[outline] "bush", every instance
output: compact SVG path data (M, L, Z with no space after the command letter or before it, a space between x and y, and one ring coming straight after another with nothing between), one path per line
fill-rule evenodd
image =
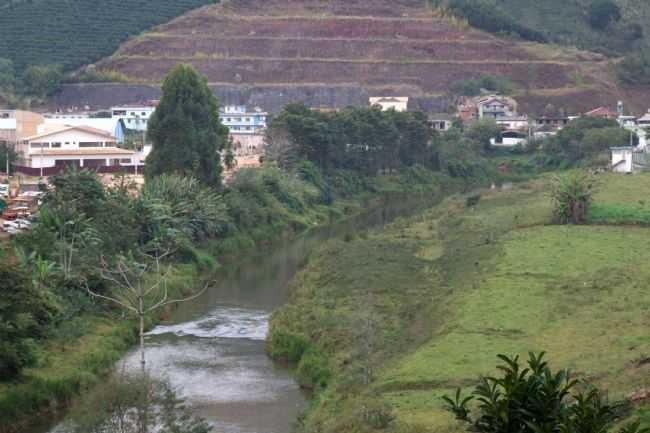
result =
M278 330L273 330L269 340L270 356L274 359L279 360L281 359L291 363L299 363L304 354L307 350L310 344L308 340L303 336L285 332Z
M622 62L618 66L618 77L624 84L635 85L646 85L650 84L650 48L645 48L640 50L627 54Z
M514 88L514 84L508 77L492 75L481 75L479 78L459 80L453 83L451 87L452 93L462 96L476 96L480 94L482 90L485 90L505 95L513 93Z
M551 190L551 196L554 206L554 213L558 222L564 224L569 223L580 224L584 222L591 203L595 187L593 178L586 173L582 172L574 172L560 176L555 176L552 181Z
M325 355L319 350L311 346L303 354L298 366L297 373L298 380L301 386L312 389L321 389L326 388L332 374Z
M494 33L517 36L523 39L538 42L547 42L547 38L541 33L533 29L528 28L520 24L506 13L494 0L450 0L448 5L451 10L458 15L467 19L472 26Z
M611 0L593 0L588 9L588 20L590 25L597 30L604 30L611 23L621 19L621 11L618 5Z
M579 381L572 378L568 370L552 371L543 359L544 353L537 355L531 352L527 367L520 365L518 356L510 358L504 355L498 356L502 363L498 367L502 377L482 377L471 396L463 398L459 388L454 398L447 396L443 397L448 410L454 414L458 420L468 423L470 431L489 433L502 432L535 433L542 432L593 433L597 432L605 433L616 418L614 407L607 404L595 387L584 393L575 393ZM647 432L647 429L639 429L639 424L635 423L622 429L620 433ZM477 417L472 417L468 403L475 398L480 401Z

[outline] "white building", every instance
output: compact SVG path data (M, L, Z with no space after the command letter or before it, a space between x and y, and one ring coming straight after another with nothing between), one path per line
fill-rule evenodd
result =
M247 106L235 105L226 105L220 111L220 117L223 124L230 129L230 133L234 136L240 134L244 134L248 135L255 134L260 134L267 128L268 113L263 111L258 106L252 111L248 111Z
M504 129L511 130L527 130L529 126L529 120L527 116L514 116L510 116L496 117L496 124Z
M408 110L408 105L409 97L397 97L391 96L389 97L370 97L369 102L371 106L377 105L381 107L382 111L387 111L392 109L398 112L404 112Z
M27 165L32 168L44 168L71 165L82 167L92 167L130 165L134 163L135 152L116 147L116 140L114 136L101 130L85 126L64 127L25 138L22 145L24 158Z
M150 117L155 112L155 106L151 105L143 106L131 106L111 107L111 114L113 119L120 119L124 121L125 128L140 131L146 131Z
M629 174L645 168L647 165L647 153L640 151L631 146L627 146L625 147L614 147L610 149L612 156L611 163L612 171L619 173L624 173Z
M491 145L497 147L508 147L506 148L514 147L518 145L524 145L527 141L527 135L523 133L516 131L503 131L500 138L494 138L490 140Z

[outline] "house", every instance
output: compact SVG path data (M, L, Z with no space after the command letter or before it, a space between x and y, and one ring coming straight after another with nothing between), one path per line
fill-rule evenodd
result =
M428 122L431 128L438 131L446 131L452 127L453 122L455 118L452 114L441 113L439 114L430 114L428 117Z
M39 125L36 133L41 134L48 131L52 131L63 127L80 126L85 126L103 131L114 136L118 144L123 144L125 139L126 129L123 119L117 117L115 118L83 118L85 117L69 118L45 118L43 124Z
M70 165L75 165L81 167L94 167L128 165L133 165L135 152L130 150L118 148L115 137L105 131L85 126L65 126L25 138L21 144L25 164L31 168L39 168L60 167Z
M637 125L640 127L650 127L650 109L645 115L637 119Z
M517 111L517 104L514 99L507 97L493 95L491 96L479 98L476 103L478 111L478 118L489 117L496 119L500 117L511 117L516 115Z
M619 113L610 109L606 107L599 107L588 112L584 113L584 116L593 117L597 117L611 119L618 119Z
M627 146L625 147L611 147L611 163L612 171L619 173L625 173L627 174L639 171L647 167L647 155L645 152L637 150L634 146Z
M381 107L382 111L387 111L392 109L398 112L404 112L408 110L409 97L399 97L389 96L387 97L370 97L369 102L371 106L377 105Z
M229 128L231 135L244 134L248 135L253 134L261 134L266 129L267 125L268 113L263 111L257 106L253 111L249 111L246 106L238 105L227 105L219 112L222 123Z
M131 106L127 106L111 107L111 113L112 119L121 119L124 123L126 129L141 131L146 131L150 117L155 112L157 101L150 101L149 105Z
M10 144L15 145L20 142L26 137L37 134L38 125L42 124L44 120L43 116L37 113L19 110L0 110L0 143L5 144Z
M543 116L535 119L534 123L536 128L541 129L560 129L566 126L570 122L570 118L566 116L558 116L554 117L548 116Z
M528 116L525 115L521 116L508 116L496 117L496 124L506 130L527 130L529 126L529 121Z
M490 142L492 146L499 147L514 147L518 145L524 145L526 142L528 137L526 133L514 130L510 130L502 132L500 137L491 139Z

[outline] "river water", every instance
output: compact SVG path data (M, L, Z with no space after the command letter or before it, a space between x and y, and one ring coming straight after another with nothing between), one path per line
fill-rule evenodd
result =
M273 363L265 354L264 345L271 313L286 301L289 283L313 249L326 240L385 224L400 216L410 214L434 203L433 196L422 196L417 199L387 198L384 204L376 206L358 215L330 225L313 229L289 240L280 241L240 258L234 263L226 264L216 283L199 298L191 302L180 305L169 321L156 327L147 334L146 341L147 368L153 375L165 377L174 385L195 413L203 417L214 426L216 432L239 433L289 433L293 422L306 405L306 397L286 369ZM121 361L129 368L139 368L138 352L134 349ZM64 423L38 431L62 432L67 430Z

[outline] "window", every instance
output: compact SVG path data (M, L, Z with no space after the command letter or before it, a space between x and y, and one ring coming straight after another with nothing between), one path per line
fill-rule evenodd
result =
M114 111L113 112L113 116L124 116L128 113L126 111L122 110L116 110Z
M141 112L142 117L143 116L146 116L146 113L145 112Z
M130 124L132 119L127 119L127 123L129 123Z
M49 143L31 143L30 146L30 148L36 149L45 148L49 147Z
M245 126L245 130L251 131L249 130L251 130L251 127L249 126Z
M131 112L131 115L134 116L137 114L135 112Z
M119 160L121 162L119 163L125 164L129 164L131 163L131 159L129 158L123 158Z
M71 143L69 142L65 142L65 145L69 145Z
M231 122L233 120L231 118L227 118L226 120L227 122Z
M52 148L61 148L61 144L63 143L59 142L54 142L50 143L50 145Z
M79 142L79 147L102 147L102 143L100 142Z

